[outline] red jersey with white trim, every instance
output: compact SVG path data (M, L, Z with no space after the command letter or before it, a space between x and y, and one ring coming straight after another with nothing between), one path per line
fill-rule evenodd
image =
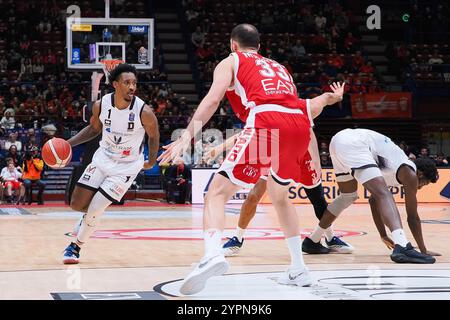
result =
M303 99L299 98L297 107L308 117L311 127L314 127L314 124L310 107L310 99Z
M233 88L226 91L226 96L235 114L238 119L245 123L248 117L250 109L247 108L243 105L240 97ZM298 98L297 103L297 108L301 109L305 115L306 115L310 121L311 127L315 126L314 125L311 113L309 106L309 99L306 100Z
M272 104L294 109L298 108L298 98L297 91L292 78L286 68L274 60L266 58L256 53L238 52L233 52L234 62L234 93L240 97L242 105L247 108L252 108L262 105Z

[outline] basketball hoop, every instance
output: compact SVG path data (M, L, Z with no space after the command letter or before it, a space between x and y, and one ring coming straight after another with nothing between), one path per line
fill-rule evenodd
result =
M103 64L103 69L104 73L106 76L106 84L109 84L109 78L110 72L120 64L124 63L124 61L119 59L109 59L107 60L103 60L99 62Z

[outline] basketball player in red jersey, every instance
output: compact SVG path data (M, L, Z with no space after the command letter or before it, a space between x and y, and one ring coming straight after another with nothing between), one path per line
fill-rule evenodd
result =
M311 139L308 150L304 158L300 163L300 168L302 175L300 183L304 188L305 193L313 206L316 217L320 220L328 205L325 199L321 178L321 167L317 142L313 129L311 127L310 132ZM238 227L237 225L235 236L231 237L223 246L223 250L225 257L237 255L242 247L244 240L244 234L248 226L255 215L258 204L266 192L267 176L261 176L259 180L249 192L245 201L242 205L239 216ZM319 242L315 243L308 238L304 239L302 245L302 251L311 254L343 253L345 254L353 252L353 247L334 235L331 225L325 232L325 239L326 247ZM299 108L308 107L304 111L311 115L313 119L319 116L325 106L328 105L330 93L325 93L312 99L307 104L304 99L299 99ZM226 150L227 151L232 148L239 134L236 134L228 139L223 143L209 150L204 156L205 162L209 163L215 159ZM233 99L235 95L233 91L227 91L227 96L231 103L232 108L238 114L237 116L241 121L245 122L242 116L245 115L245 109L239 99ZM330 86L333 91L337 93L342 89L343 94L343 87L338 84L334 83Z
M182 155L190 147L192 138L213 115L227 90L233 90L246 108L246 124L233 147L212 181L205 199L204 216L204 228L205 254L198 265L183 281L180 290L181 294L194 294L201 291L210 277L220 275L226 272L229 266L221 249L221 242L225 221L225 203L241 188L252 188L261 175L268 175L267 191L278 214L291 256L291 267L277 280L281 284L290 284L300 286L310 286L312 282L302 256L299 224L295 209L288 197L288 189L291 182L299 182L302 174L299 169L299 164L307 151L310 139L311 116L303 110L310 110L304 106L299 108L297 91L292 79L286 68L275 61L259 55L259 33L254 26L247 24L240 24L232 30L230 39L231 55L220 62L215 69L213 82L208 93L202 101L183 135L176 141L166 147L166 151L158 158L162 163L166 163ZM332 93L334 100L331 104L342 99L342 95Z

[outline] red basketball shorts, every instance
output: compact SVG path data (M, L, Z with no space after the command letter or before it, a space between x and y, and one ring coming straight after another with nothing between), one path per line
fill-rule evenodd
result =
M301 109L291 109L275 105L262 105L252 109L247 120L246 127L239 135L233 147L228 153L222 165L218 170L219 173L224 174L235 184L245 188L252 188L261 176L271 174L280 184L301 183L307 173L302 173L303 160L308 150L310 138L310 122L308 117Z

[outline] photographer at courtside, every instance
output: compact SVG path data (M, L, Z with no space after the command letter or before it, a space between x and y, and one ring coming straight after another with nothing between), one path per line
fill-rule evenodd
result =
M41 180L41 176L44 168L44 163L39 154L39 149L36 147L32 147L31 150L26 153L23 163L22 171L24 172L22 177L25 188L25 197L28 204L32 204L32 187L34 184L38 186L38 194L37 201L39 205L43 205L43 192L45 187L45 183Z

